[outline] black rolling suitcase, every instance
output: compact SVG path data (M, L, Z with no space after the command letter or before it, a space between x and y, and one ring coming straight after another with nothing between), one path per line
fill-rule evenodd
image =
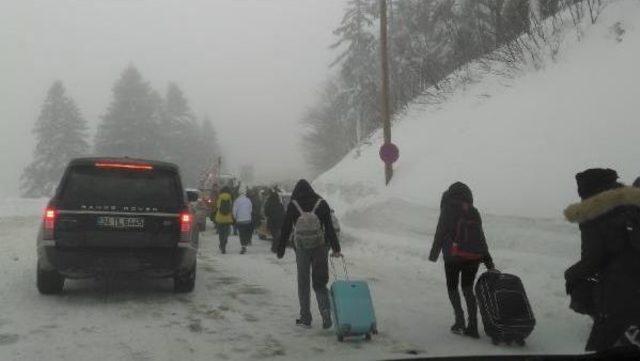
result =
M496 271L488 271L480 276L475 287L476 294L485 332L497 346L501 341L509 344L514 343L523 346L527 337L531 334L535 325L535 319L522 282L517 276Z

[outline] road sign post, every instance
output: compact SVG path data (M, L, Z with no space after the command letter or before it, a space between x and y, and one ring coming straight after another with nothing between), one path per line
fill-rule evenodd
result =
M388 56L387 15L387 0L380 0L380 44L381 72L382 76L381 87L381 105L383 126L384 142L383 147L391 143L390 107L389 96L389 71ZM393 162L385 162L385 182L388 185L393 175Z

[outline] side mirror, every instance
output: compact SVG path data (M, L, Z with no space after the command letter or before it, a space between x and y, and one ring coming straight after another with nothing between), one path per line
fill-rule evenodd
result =
M195 202L199 199L199 195L198 192L192 191L188 191L186 192L187 196L188 202Z

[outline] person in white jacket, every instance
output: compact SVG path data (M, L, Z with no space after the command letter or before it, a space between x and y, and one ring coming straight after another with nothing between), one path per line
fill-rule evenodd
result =
M252 211L252 202L244 193L236 199L233 205L233 214L236 226L238 228L241 245L241 254L245 254L247 250L247 246L250 242L253 234Z

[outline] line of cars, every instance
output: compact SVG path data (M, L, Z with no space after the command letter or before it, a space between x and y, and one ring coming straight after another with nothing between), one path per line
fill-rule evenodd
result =
M126 158L81 158L72 160L67 167L53 197L49 201L43 217L37 238L37 288L41 294L53 294L62 293L66 279L102 277L124 274L173 279L175 292L190 292L194 289L196 277L196 259L199 243L199 234L206 229L207 218L212 214L215 195L212 191L183 187L177 166L172 163ZM284 193L280 196L286 209L291 195ZM265 227L259 227L262 238L270 237Z

